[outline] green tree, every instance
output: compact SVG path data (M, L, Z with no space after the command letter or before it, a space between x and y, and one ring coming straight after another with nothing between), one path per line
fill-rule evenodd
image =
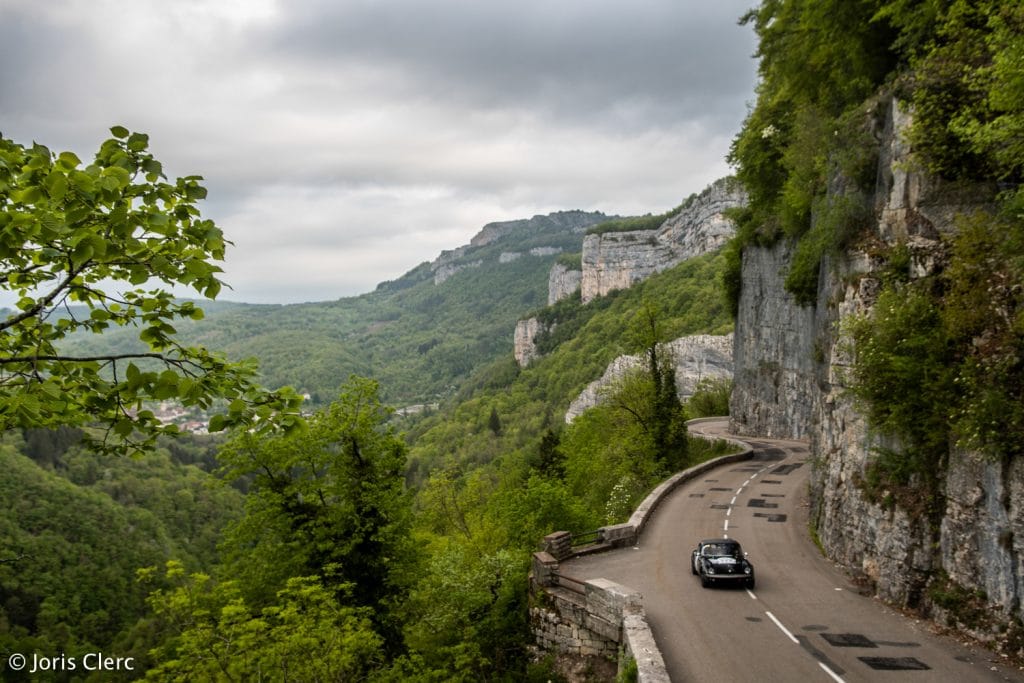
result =
M381 662L381 639L373 630L368 609L341 606L317 577L294 577L278 592L275 604L259 609L248 604L235 581L217 582L200 572L187 577L180 563L169 561L164 579L170 586L152 592L149 602L169 637L156 652L158 664L147 673L146 680L167 681L248 681L252 680L319 681L361 680ZM157 578L154 569L140 571L140 579L146 581Z
M390 412L380 403L376 381L352 377L335 403L310 417L304 432L267 439L251 433L241 434L220 452L229 477L254 477L246 505L246 517L231 534L229 572L238 577L254 600L269 600L293 576L318 576L325 587L335 588L342 603L372 608L377 629L393 648L398 642L397 608L405 596L411 579L408 570L416 556L409 537L410 499L404 485L405 445L385 423Z
M639 407L631 411L644 427L652 442L655 457L670 471L686 463L688 442L684 411L680 402L676 385L674 361L664 343L664 335L660 312L652 302L644 302L636 314L630 331L634 343L642 348L646 372L647 396L642 399L646 406Z
M492 407L488 422L488 427L492 433L496 436L500 435L502 430L502 424L496 407Z
M201 318L202 312L193 301L177 301L165 287L184 286L213 299L223 287L215 261L223 260L226 241L214 222L201 218L197 203L207 195L198 175L167 182L160 162L148 152L148 136L117 126L87 167L71 151L54 154L42 145L25 146L0 137L0 290L16 297L15 309L0 320L0 428L70 425L88 427L87 437L106 450L149 449L159 434L177 432L174 425L162 425L144 403L174 398L187 406L209 409L221 398L228 400L227 410L210 422L213 431L232 426L292 428L302 423L297 411L301 399L289 389L268 393L256 384L254 365L231 363L201 347L187 347L176 341L175 320ZM60 343L77 330L100 334L114 327L135 327L147 351L120 354L74 355L62 352ZM110 280L126 288L123 292L110 290Z

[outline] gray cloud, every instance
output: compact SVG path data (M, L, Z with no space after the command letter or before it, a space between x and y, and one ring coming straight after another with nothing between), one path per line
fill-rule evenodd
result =
M728 171L723 157L752 97L755 67L751 31L735 24L748 2L574 0L491 3L450 0L335 1L209 0L6 0L0 7L0 131L21 143L35 140L88 157L115 123L150 133L153 150L171 175L202 174L211 192L203 212L218 222L235 244L224 267L232 299L264 302L327 299L366 291L441 251L466 242L485 223L565 209L596 209L619 214L663 211Z

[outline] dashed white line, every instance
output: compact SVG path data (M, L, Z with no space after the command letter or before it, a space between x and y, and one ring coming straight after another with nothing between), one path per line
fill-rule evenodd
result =
M796 638L770 611L765 613L789 639L795 644L799 644L799 642Z
M745 589L747 593L752 600L756 600L758 599L756 595L749 589Z
M835 681L838 683L845 683L843 679L826 665L823 663L819 662L819 666Z
M730 502L730 505L735 505L738 495L732 498Z
M729 528L729 519L726 519L724 525L724 531L727 532Z

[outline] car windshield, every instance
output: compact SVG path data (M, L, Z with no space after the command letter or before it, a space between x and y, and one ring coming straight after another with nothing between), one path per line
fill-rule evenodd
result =
M702 553L704 556L717 557L724 556L739 557L741 553L739 544L723 544L708 544L703 547Z

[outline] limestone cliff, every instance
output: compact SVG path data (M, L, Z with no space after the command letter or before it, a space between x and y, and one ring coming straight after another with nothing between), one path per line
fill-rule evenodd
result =
M582 271L572 268L556 261L549 272L548 293L548 305L552 305L575 294L580 288L582 277Z
M809 439L814 457L811 491L812 521L826 555L868 580L879 597L941 617L949 603L934 597L952 585L983 602L982 608L1006 625L1024 617L1024 464L987 460L975 453L952 450L941 494L945 508L938 524L902 507L867 500L861 482L879 447L899 448L869 428L862 410L848 394L846 380L851 342L843 332L846 317L871 310L880 291L882 262L866 246L822 263L815 306L801 307L781 286L791 262L792 250L784 243L771 248L748 248L743 251L742 290L735 335L735 387L731 405L734 432ZM939 237L956 229L955 216L973 208L970 193L955 192L938 180L916 169L901 132L908 126L908 115L893 101L881 136L873 228L864 245L908 244L912 258L911 276L922 277L941 267L944 252Z
M706 378L728 378L732 376L732 359L733 335L695 335L676 339L666 345L674 365L677 390L681 401L693 395L697 383ZM586 410L601 403L605 389L613 385L631 370L642 365L644 359L639 355L623 355L612 361L600 379L591 382L570 405L565 417L568 424Z
M745 197L735 184L727 179L721 179L687 201L678 213L668 219L657 229L587 235L583 242L581 296L583 303L617 289L624 289L639 281L688 259L710 252L722 246L734 234L734 225L722 215L726 209L743 205Z
M518 321L514 332L513 345L513 351L517 364L521 367L525 367L539 355L536 349L535 340L541 330L542 326L539 320L535 317Z
M562 211L527 219L498 222L487 224L467 244L451 250L443 251L429 266L435 285L440 285L458 273L469 268L477 268L490 264L502 265L512 263L523 257L549 258L567 250L577 251L584 232L592 225L613 218L600 212Z

